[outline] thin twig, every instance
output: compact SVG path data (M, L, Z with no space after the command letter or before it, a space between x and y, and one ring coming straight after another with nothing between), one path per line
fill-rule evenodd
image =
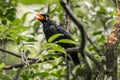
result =
M4 49L5 48L5 44L6 40L2 38L1 41L1 47ZM3 51L2 54L2 62L5 63L6 55Z
M114 3L117 8L117 4L116 0L113 0Z
M19 58L23 58L21 56L15 53L9 51L2 48L0 48L0 52L1 51L14 56ZM36 61L36 59L28 58L26 59Z
M24 67L25 64L23 63L19 63L21 64L17 64L12 66L5 66L4 65L3 70L7 70L15 68L20 68ZM34 61L31 61L30 60L29 65L37 63L48 62L46 61L54 60L54 58L46 58L48 59Z
M70 64L68 59L66 57L66 63L67 69L66 67L67 72L66 76L66 80L70 80ZM69 23L69 16L66 12L65 17L65 27L68 32L70 31L69 26L70 28ZM67 0L67 2L68 6L70 2L68 1L70 0Z
M51 9L50 11L51 8L49 7L52 5L48 4L47 10L47 14L50 14Z
M87 34L86 33L86 37L90 44L94 47L97 52L101 52L100 51L97 47L97 45L96 47L90 38L89 38Z
M16 72L15 77L14 75L13 80L19 80L20 75L21 73L21 69L18 69Z

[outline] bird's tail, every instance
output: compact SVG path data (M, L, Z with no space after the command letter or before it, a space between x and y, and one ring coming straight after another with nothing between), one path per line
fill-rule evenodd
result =
M76 65L80 64L79 58L77 53L71 53L70 55L72 59L74 64Z
M76 65L80 64L79 58L77 53L71 53L70 56L67 56L67 59L70 60L72 59L73 63ZM66 57L64 53L62 53L56 52L56 55L61 56L63 56L65 58Z

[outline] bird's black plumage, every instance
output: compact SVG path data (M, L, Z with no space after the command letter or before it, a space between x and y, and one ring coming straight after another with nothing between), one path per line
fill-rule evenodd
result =
M61 36L54 40L53 42L57 41L61 39L69 39L73 40L70 33L65 30L62 26L58 26L55 24L54 23L54 22L50 20L48 15L44 14L39 14L44 17L41 18L43 19L39 19L43 24L43 31L45 35L47 42L49 38L54 35L59 33L64 35L62 36ZM76 53L69 53L75 65L76 65L80 63L79 61L78 54ZM73 44L69 44L71 43L67 44L69 43L56 43L58 44L66 49L67 48L75 47L75 45ZM69 56L68 58L70 59Z

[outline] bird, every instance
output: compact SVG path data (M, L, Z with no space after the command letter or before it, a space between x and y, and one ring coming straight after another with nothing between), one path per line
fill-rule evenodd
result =
M65 28L64 28L60 25L55 24L50 18L49 15L45 14L43 14L37 13L36 16L37 16L36 19L40 21L43 25L43 31L45 35L45 37L48 43L48 39L52 36L56 34L63 34L63 36L61 36L54 40L53 43L56 41L60 40L61 39L68 39L73 40L73 39L70 33L65 30ZM71 52L67 54L71 55L70 56L69 58L67 55L67 59L71 60L72 58L73 63L76 65L80 64L80 63L77 52ZM57 42L59 43L55 43L61 46L65 49L75 47L77 46L75 44L67 43L61 43Z

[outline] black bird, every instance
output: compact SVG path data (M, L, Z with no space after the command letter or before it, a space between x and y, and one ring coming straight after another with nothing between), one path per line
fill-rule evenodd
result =
M62 36L61 36L54 40L53 42L57 41L61 39L69 39L73 40L70 33L65 30L62 26L57 26L56 23L55 25L53 21L49 19L49 15L45 14L35 14L37 15L37 19L41 22L42 22L43 26L43 31L45 35L47 42L49 38L54 35L59 33L64 35ZM69 53L75 65L79 64L80 62L78 56L78 54L76 53ZM56 43L59 45L65 48L65 49L68 48L75 47L75 44L72 44L68 43L70 44L66 43ZM69 56L68 59L70 59Z

